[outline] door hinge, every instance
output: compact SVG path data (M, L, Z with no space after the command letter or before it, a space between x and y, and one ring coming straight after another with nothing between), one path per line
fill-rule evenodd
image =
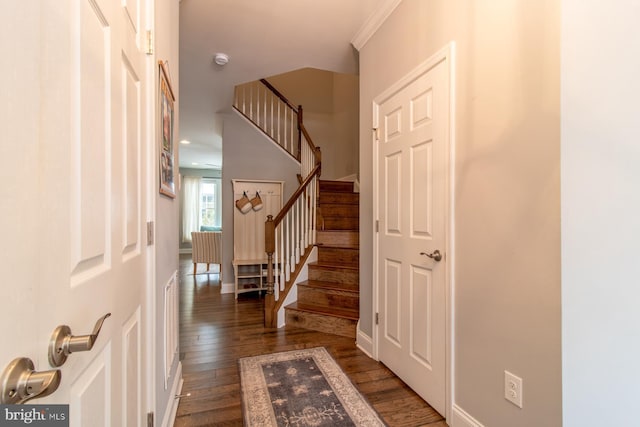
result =
M149 221L148 223L147 221L147 245L153 245L154 243L154 223L153 221Z
M147 30L146 33L146 54L149 55L153 55L154 51L154 45L153 34L152 30Z
M378 325L379 323L379 313L376 313L375 316L375 324Z
M373 128L374 136L377 142L378 140L379 142L379 128Z
M375 229L376 227L376 232L379 232L379 220L376 220Z
M154 412L149 412L147 415L147 427L154 427Z

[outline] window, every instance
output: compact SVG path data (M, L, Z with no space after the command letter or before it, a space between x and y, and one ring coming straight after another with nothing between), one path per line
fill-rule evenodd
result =
M219 179L209 179L205 178L201 181L200 190L201 197L200 204L201 207L200 212L200 227L220 227L220 216L218 200L220 198L219 189Z
M222 207L221 178L203 178L191 176L184 176L182 180L182 198L183 202L182 217L182 242L191 242L191 231L209 231L220 230L222 225Z

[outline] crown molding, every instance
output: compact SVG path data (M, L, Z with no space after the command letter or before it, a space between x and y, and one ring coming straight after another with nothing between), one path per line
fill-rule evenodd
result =
M351 41L351 44L359 51L368 41L382 25L386 19L387 19L400 3L403 0L384 0L378 8L372 13L355 35Z

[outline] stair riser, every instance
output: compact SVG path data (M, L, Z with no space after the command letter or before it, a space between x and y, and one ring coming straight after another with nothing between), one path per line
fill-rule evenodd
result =
M359 250L324 247L320 246L318 249L318 262L322 264L333 264L341 266L346 266L359 267Z
M359 232L355 231L317 231L317 244L334 245L350 245L357 246L359 243Z
M310 264L308 272L309 274L309 280L314 280L332 282L343 284L359 284L359 272L356 270L350 270L340 269L339 267L331 268L325 268Z
M348 319L338 318L313 313L303 312L297 310L285 309L286 315L286 322L287 326L295 326L303 328L352 338L356 338L356 321Z
M359 205L359 193L341 193L331 192L323 193L321 192L319 196L319 204L346 204Z
M318 229L325 230L359 230L359 218L346 218L326 217L320 218L319 216L317 223Z
M319 289L315 288L310 288L303 286L298 286L298 302L306 304L312 304L329 308L332 307L337 307L358 310L359 308L359 294L352 292L344 292L336 290Z
M350 217L357 218L359 215L359 210L357 205L347 204L348 205L340 204L330 204L326 205L319 205L322 216L327 217Z
M345 192L352 193L354 188L354 183L346 181L332 181L320 180L320 192Z

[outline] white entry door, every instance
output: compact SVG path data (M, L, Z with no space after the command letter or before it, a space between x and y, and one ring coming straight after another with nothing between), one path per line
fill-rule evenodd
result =
M145 353L147 269L149 247L146 243L147 199L149 192L146 163L152 146L147 131L147 87L149 60L144 53L146 4L144 0L40 0L20 2L1 2L0 11L4 22L0 36L4 60L0 72L3 87L0 105L3 126L2 143L2 210L1 269L3 273L1 322L4 342L0 347L0 370L17 357L31 358L37 371L61 369L60 387L50 396L27 403L69 403L71 426L144 426L148 404L147 367L151 356ZM98 319L109 314L91 351L73 351L62 366L54 369L49 363L48 348L51 335L58 325L68 325L74 336L91 334Z
M375 100L374 123L378 129L376 149L377 173L376 189L379 226L377 245L377 300L379 323L377 329L378 358L440 413L445 414L446 397L446 274L449 132L449 73L447 60L428 62Z

